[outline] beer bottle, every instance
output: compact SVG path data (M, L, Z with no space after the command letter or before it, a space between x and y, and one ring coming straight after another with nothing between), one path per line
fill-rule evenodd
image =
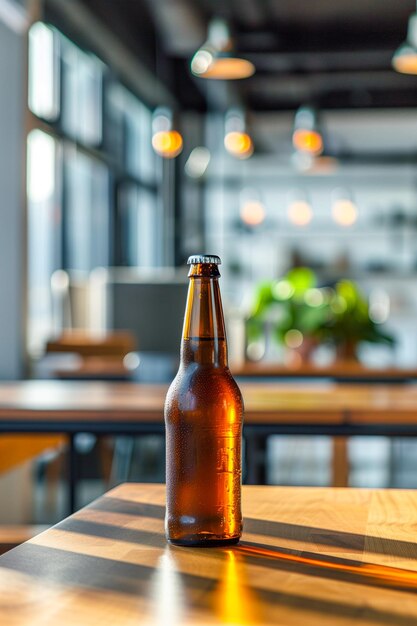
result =
M168 391L165 406L166 440L166 474L167 492L166 535L170 542L186 546L208 546L234 544L239 541L242 528L241 505L241 451L243 403L240 391L228 368L226 338L220 291L218 282L220 257L210 255L195 255L188 259L190 279L181 346L181 358L179 370Z

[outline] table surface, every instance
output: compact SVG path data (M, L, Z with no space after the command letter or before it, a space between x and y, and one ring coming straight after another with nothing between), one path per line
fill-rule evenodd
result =
M415 529L417 520L417 493L411 491L276 487L243 487L244 534L242 541L236 548L180 548L166 544L163 529L164 505L164 486L128 484L117 488L51 529L0 557L0 623L15 626L133 625L190 626L219 624L325 626L392 624L396 626L410 626L417 623L417 546Z
M52 353L56 352L65 353L74 353L86 356L123 356L136 349L136 343L134 335L128 331L116 331L100 336L93 335L84 331L68 331L57 337L49 339L46 345L46 353Z
M302 423L306 424L379 423L417 423L417 385L339 385L335 383L288 384L247 382L240 385L245 403L245 424ZM81 422L85 419L102 423L115 421L161 423L167 386L128 383L41 381L27 381L0 385L0 423L5 420L36 421L40 422L73 420Z
M392 381L401 381L409 379L417 379L417 368L382 367L369 367L355 361L336 361L327 365L320 365L313 363L305 362L292 366L278 363L258 362L249 362L249 361L233 367L233 375L238 376L256 378L278 378L282 377L289 378L326 378L352 380L363 380L375 382L387 380Z

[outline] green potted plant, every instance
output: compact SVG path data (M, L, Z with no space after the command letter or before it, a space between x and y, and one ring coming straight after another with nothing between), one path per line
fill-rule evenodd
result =
M357 360L357 348L361 342L369 342L393 346L395 341L392 336L384 332L370 317L368 302L353 281L347 280L342 280L336 283L330 303L332 314L328 319L322 330L323 339L332 342L336 347L337 357L344 360Z
M369 316L369 309L367 301L353 282L346 280L339 281L334 288L317 288L317 276L310 268L301 267L292 269L279 281L263 281L256 289L251 313L247 321L247 334L249 342L257 341L270 331L276 340L291 350L296 350L304 359L308 359L315 347L321 343L332 343L336 348L337 357L345 359L357 359L357 346L363 341L393 345L394 339L382 331Z

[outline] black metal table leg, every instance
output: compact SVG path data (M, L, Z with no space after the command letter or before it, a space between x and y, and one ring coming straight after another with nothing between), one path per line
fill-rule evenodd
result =
M256 434L252 432L246 436L245 458L246 462L246 480L247 484L259 485L266 484L266 450L267 436Z
M68 436L69 440L68 459L68 505L70 515L76 511L76 498L77 476L76 456L75 441L75 434L71 433Z

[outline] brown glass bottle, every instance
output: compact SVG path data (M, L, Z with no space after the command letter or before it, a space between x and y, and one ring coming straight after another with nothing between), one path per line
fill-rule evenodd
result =
M166 473L167 491L166 536L173 543L192 546L209 546L238 543L242 529L241 502L241 451L243 403L240 391L228 368L225 329L218 278L220 257L197 255L189 258L190 269L189 276L190 280L181 345L181 360L179 370L168 392L165 405L166 439Z

